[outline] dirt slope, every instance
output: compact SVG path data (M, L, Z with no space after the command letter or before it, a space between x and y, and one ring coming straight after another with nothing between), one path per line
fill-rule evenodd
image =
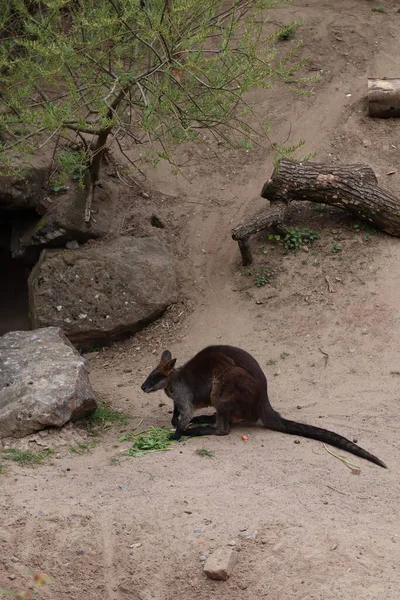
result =
M171 194L171 212L178 208L186 221L185 247L188 251L191 310L179 307L136 338L89 357L94 388L117 407L144 419L144 425L169 425L171 406L162 394L144 396L139 386L166 346L182 362L210 342L232 343L251 351L268 374L271 403L286 416L333 429L353 439L388 463L388 471L354 458L362 473L355 475L318 443L256 428L235 428L229 437L186 441L170 452L133 459L120 456L117 431L111 430L88 455L71 455L66 444L52 464L32 470L15 467L0 479L0 586L19 588L27 578L23 567L44 570L55 579L50 589L43 589L43 598L85 600L137 598L142 600L264 598L271 600L331 599L398 600L400 591L398 570L400 473L398 455L400 448L398 419L400 356L400 248L398 239L367 231L342 214L313 207L293 209L292 223L304 223L321 234L321 240L311 250L283 256L281 244L272 244L262 236L253 241L257 259L249 276L240 265L238 250L230 238L230 228L263 206L259 193L272 168L272 153L241 154L217 165L199 160L185 171L188 179L171 180L167 170L150 173L152 186ZM313 67L324 70L322 80L310 97L289 96L282 86L251 94L259 112L271 115L272 137L281 142L291 130L289 142L306 139L305 151L317 151L319 160L368 163L374 168L382 185L400 191L399 144L400 121L370 121L365 116L366 75L398 75L400 13L389 0L380 3L385 13L374 12L371 0L296 0L290 10L274 10L270 17L277 23L304 18L302 33ZM233 540L240 554L237 566L228 582L215 584L202 575L202 555ZM253 281L263 268L268 269L269 284L258 288ZM215 454L212 460L194 452L204 446ZM326 277L331 281L335 292L329 292ZM245 432L250 438L245 444L240 437Z

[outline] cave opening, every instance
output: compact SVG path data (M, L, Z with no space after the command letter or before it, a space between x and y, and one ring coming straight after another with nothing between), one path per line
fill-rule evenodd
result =
M30 262L23 258L14 258L11 249L14 229L16 225L20 227L21 223L34 220L37 216L36 212L20 211L0 211L0 335L17 330L27 330L31 329L29 317L28 278L33 266Z

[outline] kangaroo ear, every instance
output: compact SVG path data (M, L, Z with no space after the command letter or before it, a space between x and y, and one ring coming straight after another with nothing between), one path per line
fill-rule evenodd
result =
M170 371L172 371L175 365L177 359L176 358L171 360L170 360L167 366L167 369Z
M171 357L171 353L167 350L163 352L161 358L161 362L167 363L167 362L171 361L172 355Z

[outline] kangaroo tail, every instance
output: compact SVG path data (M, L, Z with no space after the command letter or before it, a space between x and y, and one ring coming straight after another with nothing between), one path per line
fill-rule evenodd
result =
M272 412L275 414L269 414L267 419L263 419L264 425L270 429L292 435L296 435L330 444L338 448L358 456L384 468L388 467L378 458L344 437L328 430L313 426L296 422L283 418L275 411Z

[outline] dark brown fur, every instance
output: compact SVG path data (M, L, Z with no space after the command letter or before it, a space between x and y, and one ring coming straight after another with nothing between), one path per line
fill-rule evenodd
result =
M174 411L172 423L176 430L172 438L179 440L181 436L218 435L227 435L230 431L231 424L236 421L257 422L259 419L266 428L285 433L310 438L327 443L354 454L385 468L385 464L376 457L339 434L320 428L285 419L272 408L268 398L266 377L258 363L251 355L242 349L225 345L206 347L180 368L175 368L176 359L172 359L169 350L163 353L160 362L142 385L142 390L147 393L163 389L174 402ZM217 415L206 417L193 417L195 409L214 406ZM189 423L215 423L215 426L204 426L187 428Z

